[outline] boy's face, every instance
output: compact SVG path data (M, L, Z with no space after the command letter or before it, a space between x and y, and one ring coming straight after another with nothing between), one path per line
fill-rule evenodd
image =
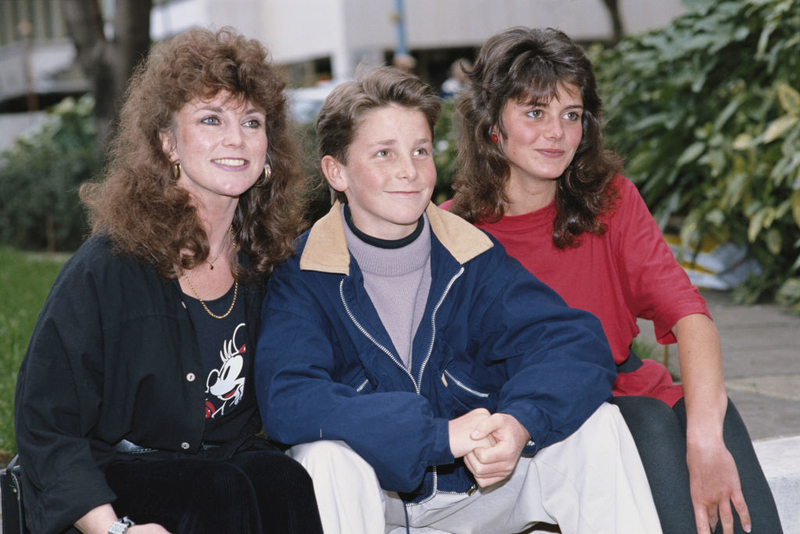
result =
M322 168L331 186L338 191L344 192L348 200L353 222L359 230L373 237L390 240L400 239L411 234L430 200L436 180L436 173L432 151L432 135L425 115L420 111L395 105L390 105L369 111L363 116L354 140L348 150L348 164L344 165L328 155L323 158Z

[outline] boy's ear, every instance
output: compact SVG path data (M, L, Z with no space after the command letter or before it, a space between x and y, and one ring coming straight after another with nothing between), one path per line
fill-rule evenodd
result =
M335 190L339 192L345 192L348 188L346 170L342 164L333 157L329 155L327 155L322 158L321 163L322 172L330 186Z

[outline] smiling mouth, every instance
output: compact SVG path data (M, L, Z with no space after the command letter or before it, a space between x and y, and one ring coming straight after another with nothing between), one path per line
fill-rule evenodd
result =
M237 158L223 158L221 159L217 159L211 160L216 164L232 167L238 167L246 165L246 160Z
M550 149L540 149L537 151L543 155L550 157L558 157L564 154L564 150Z

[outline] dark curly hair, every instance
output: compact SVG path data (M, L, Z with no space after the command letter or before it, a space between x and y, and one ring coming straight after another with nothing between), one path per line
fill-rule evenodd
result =
M162 148L159 133L174 131L176 113L194 98L209 99L224 91L263 110L266 116L267 157L273 171L266 187L252 187L240 196L232 223L238 247L250 257L249 270L236 263L231 265L234 276L241 279L260 278L269 274L275 265L293 253L293 240L305 226L306 184L293 127L287 118L287 101L284 95L285 81L271 62L266 48L258 40L247 39L230 27L216 31L193 29L155 46L144 62L137 67L127 89L116 136L111 145L105 176L101 182L84 184L80 191L82 200L88 209L93 234L105 234L115 242L116 250L154 264L161 276L175 279L178 267L189 270L207 259L209 243L189 194L172 181L172 164Z
M348 161L348 151L367 112L394 104L422 112L426 119L433 135L434 128L439 116L441 105L432 88L417 77L400 71L392 67L380 67L365 71L359 69L356 81L347 82L338 86L329 94L320 110L316 125L318 154L320 159L327 155L346 165ZM341 202L347 202L344 193L336 191L336 198Z
M572 85L579 88L584 108L582 119L582 138L572 161L557 182L555 200L557 213L553 230L553 243L558 249L580 245L578 237L584 232L603 234L607 227L598 217L614 208L616 193L609 185L622 166L619 158L611 151L604 149L601 128L602 103L597 93L592 65L581 48L558 30L517 27L506 30L490 38L483 46L473 67L469 72L469 87L458 99L456 115L459 142L456 174L453 180L454 197L451 211L472 222L494 222L503 217L508 201L504 191L510 176L510 165L500 146L491 139L492 129L496 127L502 135L506 134L501 118L504 106L510 99L522 102L547 102L554 98L561 86Z

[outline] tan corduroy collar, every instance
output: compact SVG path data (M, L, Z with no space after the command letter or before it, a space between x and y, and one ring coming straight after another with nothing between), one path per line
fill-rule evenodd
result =
M327 215L317 221L312 228L300 260L300 270L310 270L349 275L350 254L347 247L343 221L340 213L341 205L337 200ZM459 217L439 208L431 202L425 210L433 232L437 238L459 263L463 264L491 248L493 244L487 235Z

